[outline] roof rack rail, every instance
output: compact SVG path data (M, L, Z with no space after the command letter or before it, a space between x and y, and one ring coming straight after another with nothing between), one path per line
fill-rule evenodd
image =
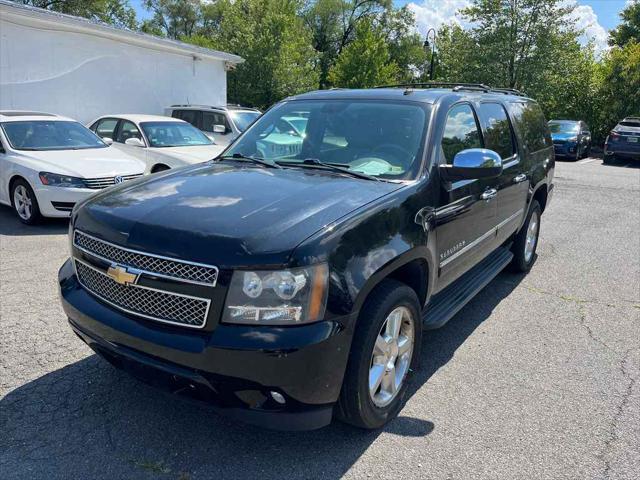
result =
M475 91L479 91L487 93L501 93L507 95L514 95L523 96L525 95L516 89L506 88L494 88L481 83L446 82L422 82L418 83L410 83L394 84L377 86L374 88L405 88L409 90L413 88L450 88L455 91L468 90Z

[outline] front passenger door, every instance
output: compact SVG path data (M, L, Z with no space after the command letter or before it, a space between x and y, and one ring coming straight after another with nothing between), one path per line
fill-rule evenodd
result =
M452 181L441 181L441 198L435 216L439 269L438 289L443 288L471 268L495 248L496 204L496 178ZM448 112L440 145L440 164L451 164L456 154L469 148L482 148L484 144L480 128L472 104L462 103L453 106Z

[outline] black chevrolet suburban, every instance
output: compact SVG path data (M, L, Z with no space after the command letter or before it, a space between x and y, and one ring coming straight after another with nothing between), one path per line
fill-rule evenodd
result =
M493 89L481 84L413 84L362 90L317 91L288 98L266 112L219 157L206 163L160 173L105 190L75 207L70 224L71 257L59 270L61 300L73 331L96 352L116 366L158 386L211 403L215 409L242 420L277 429L312 429L324 426L334 417L363 428L379 428L401 410L410 372L419 365L422 330L442 326L506 266L525 273L534 263L541 217L553 193L554 151L546 121L537 103L513 90ZM268 159L259 155L263 142L278 143L280 149Z

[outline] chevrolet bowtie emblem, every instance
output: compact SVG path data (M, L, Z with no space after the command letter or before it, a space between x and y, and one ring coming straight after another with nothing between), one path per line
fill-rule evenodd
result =
M116 264L112 264L107 271L107 275L115 281L120 284L124 285L135 284L138 278L139 274L130 272L127 268Z

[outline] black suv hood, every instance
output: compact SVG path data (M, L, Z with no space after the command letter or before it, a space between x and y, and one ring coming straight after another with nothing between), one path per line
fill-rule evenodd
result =
M399 188L399 184L363 180L316 169L288 168L277 170L250 165L224 164L201 164L116 187L93 197L78 209L74 219L74 227L105 240L130 248L157 254L227 267L247 265L281 265L286 263L293 249L312 234L355 209Z

